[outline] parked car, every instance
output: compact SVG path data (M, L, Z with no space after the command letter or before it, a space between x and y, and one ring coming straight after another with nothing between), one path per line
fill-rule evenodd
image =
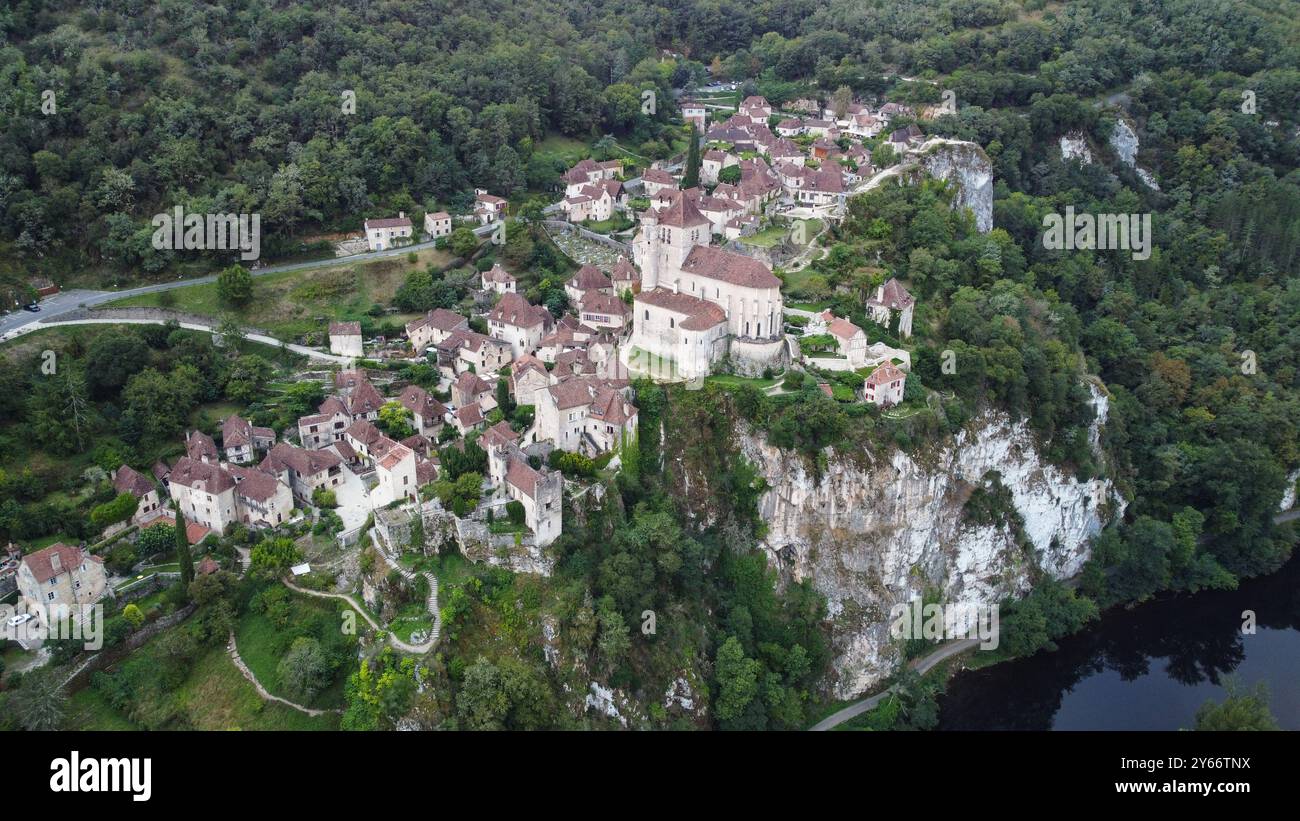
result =
M33 614L27 613L11 616L6 623L8 627L16 627L34 618Z
M35 313L41 310L40 306L36 303L30 303L30 304L23 306L24 310Z

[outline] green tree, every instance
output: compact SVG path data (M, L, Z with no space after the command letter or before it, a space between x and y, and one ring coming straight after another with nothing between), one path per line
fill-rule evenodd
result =
M1280 729L1269 707L1269 691L1266 682L1260 682L1250 690L1243 689L1235 679L1230 678L1224 682L1227 695L1223 702L1208 701L1197 710L1194 729L1200 731L1268 731Z
M701 158L699 148L699 138L693 123L689 130L688 153L681 187L685 189L696 188L700 182L700 172Z
M331 681L336 668L317 639L303 636L295 639L277 667L277 671L282 685L289 697L301 703L310 703Z
M143 625L145 618L144 614L135 603L129 603L123 610L122 615L133 629L138 629Z
M186 519L178 507L176 511L175 544L175 553L180 572L180 583L185 595L188 596L188 589L194 577L194 568L187 533Z
M236 264L222 270L217 276L217 293L222 302L235 308L242 308L251 302L253 295L253 281L251 273L241 265Z
M715 701L715 711L718 719L725 726L742 718L758 694L758 678L763 666L756 660L747 658L739 641L733 636L729 636L718 649L715 666L715 673L718 685L718 695Z

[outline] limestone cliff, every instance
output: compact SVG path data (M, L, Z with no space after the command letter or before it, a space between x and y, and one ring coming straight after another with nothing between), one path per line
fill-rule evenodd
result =
M771 486L760 501L760 513L769 528L764 545L784 579L810 579L828 600L835 660L830 687L837 698L847 698L867 690L887 676L900 661L900 646L888 636L890 607L920 597L927 589L940 591L943 603L990 604L1009 594L1026 593L1036 571L1064 579L1076 574L1089 556L1089 539L1124 508L1108 480L1082 481L1043 461L1025 424L991 411L970 425L922 463L899 450L880 460L834 455L822 475L814 479L803 460L768 445L759 434L741 432L740 448ZM998 471L1023 522L1023 534L1033 546L1026 552L1008 526L973 526L963 522L963 506L974 486L990 471ZM1108 401L1094 386L1097 425L1104 424Z
M920 165L930 176L947 181L955 186L956 194L953 204L953 208L970 208L974 214L977 228L981 233L988 233L993 228L993 177L991 161L982 148L976 143L944 139L931 139L921 146Z

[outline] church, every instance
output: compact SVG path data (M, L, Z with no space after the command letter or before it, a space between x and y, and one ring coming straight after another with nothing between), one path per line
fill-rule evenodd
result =
M782 283L764 263L750 257L709 245L711 238L710 222L687 195L675 191L668 206L643 212L640 230L634 242L634 260L641 271L642 286L634 301L631 349L672 361L676 378L694 380L710 374L723 359L729 360L731 370L746 375L760 375L765 368L782 369L789 358L783 332Z

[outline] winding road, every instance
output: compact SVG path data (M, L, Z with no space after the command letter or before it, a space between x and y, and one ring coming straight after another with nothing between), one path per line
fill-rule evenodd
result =
M0 317L0 341L13 338L15 332L36 324L46 324L55 317L82 308L89 308L125 298L177 289L216 281L217 274L112 291L85 290L77 289L61 292L40 301L40 313L18 310ZM355 264L404 255L410 252L435 247L435 240L378 251L320 260L270 265L249 271L254 278L289 271ZM471 228L478 237L489 236L496 228L490 224Z
M891 687L886 690L850 705L827 717L810 728L811 731L826 731L870 710L876 706L896 688ZM919 660L913 661L910 665L918 674L923 675L942 661L978 646L981 641L977 639L966 639L948 643ZM1282 524L1300 519L1300 506L1278 514L1273 519L1273 524Z

